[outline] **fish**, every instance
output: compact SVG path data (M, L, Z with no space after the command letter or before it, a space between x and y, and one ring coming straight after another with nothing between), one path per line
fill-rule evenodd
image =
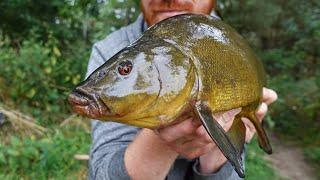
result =
M272 149L265 131L255 114L256 110L262 102L262 94L263 88L266 84L266 73L259 57L255 54L246 41L235 29L218 19L207 15L191 14L183 14L166 19L150 27L134 42L117 53L98 68L85 80L75 87L68 98L73 110L77 113L90 118L105 121L113 121L143 128L156 129L165 127L177 123L185 116L191 116L200 121L210 136L233 166L240 177L245 177L241 154L244 149L246 129L240 118L248 118L253 124L257 132L259 145L266 153L271 154ZM214 118L214 114L223 112L241 107L240 113L236 115L230 130L226 132Z

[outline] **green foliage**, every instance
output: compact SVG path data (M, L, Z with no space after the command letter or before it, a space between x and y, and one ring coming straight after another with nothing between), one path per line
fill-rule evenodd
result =
M304 152L307 159L311 161L315 166L316 169L319 169L320 167L320 160L319 162L320 156L320 149L319 145L318 147L316 146L312 146L314 147L310 147L306 148ZM318 170L317 174L319 178L320 176L320 172Z
M233 26L242 34L257 51L264 63L269 77L269 87L275 90L278 94L279 100L269 108L270 115L267 122L273 121L274 129L279 134L286 139L290 139L307 149L310 147L320 147L320 137L319 133L320 127L320 55L320 1L307 1L302 3L296 0L288 1L278 1L274 0L261 2L256 0L243 1L229 0L218 1L224 20ZM320 162L319 156L309 156L317 151L310 150L308 156L315 161Z
M16 50L9 47L3 46L0 51L0 60L2 68L0 68L1 77L6 85L6 89L1 89L0 91L7 91L9 97L5 97L11 99L15 104L19 104L20 108L25 109L30 112L35 116L47 120L52 119L53 115L59 112L67 113L66 102L66 97L71 88L76 84L79 83L83 76L88 57L88 50L83 46L78 46L77 49L71 48L66 52L59 48L57 40L53 37L50 37L46 43L36 43L35 40L27 40L23 42L18 53Z
M137 9L138 1L126 1L120 2L113 0L102 4L92 0L78 1L62 1L58 0L42 3L33 3L33 1L17 0L13 1L0 1L0 102L10 105L35 117L38 123L49 129L48 134L38 138L13 135L9 144L0 143L0 179L63 179L67 178L79 179L79 174L86 172L87 166L85 162L81 163L72 156L77 153L89 154L90 135L79 129L62 129L57 125L70 113L66 98L73 87L83 79L93 42L103 38L109 33L133 21L139 13ZM87 177L84 173L81 178Z
M94 14L98 3L90 3L86 1L79 1L75 4L70 3L70 1L56 0L50 1L50 3L46 2L41 2L34 0L4 0L0 2L0 23L1 32L4 36L8 36L11 40L12 45L19 46L22 41L26 37L30 37L39 41L45 42L51 34L62 43L68 44L75 40L79 39L79 35L80 33L82 38L86 38L86 32L83 31L87 18L86 19L88 13Z
M105 5L100 5L98 10L98 14L96 18L92 18L90 22L92 24L96 27L91 29L91 32L94 40L100 40L106 37L106 35L120 28L125 25L127 25L133 22L136 18L140 12L138 7L139 3L139 0L131 1L133 0L116 1L118 0L108 0Z
M275 127L278 131L285 135L289 138L294 139L299 139L300 143L314 144L314 141L319 142L320 137L318 132L320 127L317 118L319 118L320 99L319 88L315 82L315 78L305 79L296 81L291 77L285 76L281 76L276 79L273 79L270 84L278 89L280 97L279 101L274 107L272 114L275 114L273 118L277 125Z
M25 1L4 1L0 3L0 9L6 9L0 12L4 14L0 18L4 23L0 23L0 61L1 65L0 72L0 81L2 85L0 87L0 100L5 101L10 101L24 111L30 112L34 116L38 118L41 124L49 124L58 120L65 116L69 111L67 104L66 98L72 88L84 78L85 71L91 48L87 41L92 42L103 38L109 33L117 29L123 25L131 23L137 17L137 2L130 1L126 2L118 2L114 0L103 4L99 4L95 1L76 1L72 2L54 1L45 4L37 3L24 9L26 16L11 16L10 14L17 9L27 6ZM18 30L15 25L21 21L26 22L26 26L22 25ZM42 14L38 11L39 9L49 11ZM29 35L29 39L24 37Z
M246 172L246 179L249 180L254 180L258 179L263 180L268 180L272 179L274 180L279 179L278 175L275 172L268 164L263 158L264 153L259 147L256 138L251 141L251 143L247 144L246 149L246 155L245 159L246 159L245 163L246 167L245 166Z
M315 163L319 166L320 166L320 162L318 161L320 158L320 147L312 147L307 149L306 148L305 153L307 157L308 158L314 161L314 163Z
M88 153L89 149L89 135L82 130L72 129L66 129L64 130L57 130L48 134L40 139L33 137L24 137L23 139L13 136L9 144L5 146L0 143L0 170L1 168L0 177L8 179L19 179L23 177L30 179L35 179L62 178L75 172L83 165L78 160L74 159L74 154L79 153Z

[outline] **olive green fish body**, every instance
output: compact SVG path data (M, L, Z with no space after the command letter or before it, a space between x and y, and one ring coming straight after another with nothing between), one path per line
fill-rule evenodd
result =
M254 103L258 105L262 95L262 87L266 85L265 73L262 64L243 38L233 29L229 26L221 21L208 16L186 15L180 19L174 19L171 21L164 21L156 25L158 27L151 30L153 35L159 37L165 41L170 43L180 49L186 56L190 57L197 68L197 72L201 82L200 93L200 99L204 99L208 101L213 112L223 111L245 106Z
M209 134L233 165L240 176L244 177L241 157L245 136L245 129L240 117L247 117L254 125L257 131L260 146L267 152L271 153L271 147L262 126L256 117L255 112L262 100L262 89L266 84L266 76L261 62L245 41L233 28L219 20L209 16L201 15L186 14L169 18L151 27L136 41L116 54L89 76L85 81L78 85L69 97L70 102L77 113L96 119L119 122L135 126L154 129L172 124L184 119L189 116L195 116L201 121ZM212 117L213 113L228 111L240 107L241 111L236 117L230 131L226 133L223 129Z

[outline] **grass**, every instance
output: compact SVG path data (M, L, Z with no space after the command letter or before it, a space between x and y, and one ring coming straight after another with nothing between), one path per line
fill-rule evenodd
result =
M304 147L304 154L306 158L315 168L316 169L320 169L320 147L314 146L316 147ZM316 174L319 179L320 179L320 172L318 171L315 172L318 174Z
M82 128L62 128L59 126L51 129L51 131L39 139L32 135L24 137L11 136L11 138L7 145L0 144L0 179L64 179L86 179L87 166L87 162L74 159L74 154L86 154L89 152L90 140L90 134ZM279 179L274 171L263 158L264 153L259 149L255 139L251 144L247 145L246 152L246 179L251 180L259 179L260 180Z
M0 144L0 179L65 179L66 176L69 179L79 179L79 170L83 171L83 168L87 166L85 162L81 162L73 157L76 154L86 154L89 152L90 140L90 134L82 129L72 128L62 128L58 127L52 128L50 132L40 138L37 138L33 135L26 137L11 136L8 144Z
M269 179L276 180L281 178L277 175L277 174L263 158L265 154L259 147L256 139L253 139L250 144L249 143L246 147L246 178L244 179L251 180L258 180L256 179L263 180L271 180Z

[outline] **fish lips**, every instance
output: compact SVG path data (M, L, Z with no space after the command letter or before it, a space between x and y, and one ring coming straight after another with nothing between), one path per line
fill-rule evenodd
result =
M87 93L87 92L77 88L68 96L68 100L72 107L73 111L81 115L91 118L96 119L100 119L111 114L110 109L100 100L99 96L95 94Z

